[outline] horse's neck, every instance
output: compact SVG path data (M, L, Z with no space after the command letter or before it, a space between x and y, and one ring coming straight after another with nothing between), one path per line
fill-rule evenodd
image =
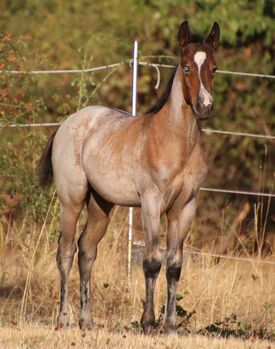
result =
M185 101L183 94L182 77L182 73L181 68L182 67L178 66L173 82L171 91L168 99L164 107L160 112L162 118L164 118L164 124L171 130L173 134L177 137L184 143L184 147L191 150L200 140L200 127L192 111L192 109Z

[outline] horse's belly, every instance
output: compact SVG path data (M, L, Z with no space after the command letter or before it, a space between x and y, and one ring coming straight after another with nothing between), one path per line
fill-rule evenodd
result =
M137 192L135 184L131 177L128 173L127 169L121 170L123 169L112 168L105 166L94 166L94 170L92 167L84 169L89 182L93 189L102 197L106 200L113 203L118 205L129 206L140 206L140 198Z
M137 192L135 187L130 181L124 180L115 181L114 178L110 178L107 174L106 176L101 176L101 178L97 178L97 175L89 179L91 185L101 197L108 201L118 205L129 206L140 206L140 198Z

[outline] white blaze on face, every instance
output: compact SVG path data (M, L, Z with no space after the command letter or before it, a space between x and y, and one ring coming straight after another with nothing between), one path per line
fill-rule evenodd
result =
M197 65L198 69L198 73L200 82L200 92L199 94L203 101L204 106L207 107L210 103L211 105L213 101L212 97L203 85L201 78L200 71L201 71L201 67L204 62L206 58L206 53L203 51L199 51L195 53L194 57L194 61Z

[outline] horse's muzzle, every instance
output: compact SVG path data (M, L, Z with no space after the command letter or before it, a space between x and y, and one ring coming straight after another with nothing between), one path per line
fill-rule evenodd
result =
M193 107L193 111L195 115L198 120L205 120L209 118L214 108L214 104L213 101L206 106L199 100L198 100L196 104Z

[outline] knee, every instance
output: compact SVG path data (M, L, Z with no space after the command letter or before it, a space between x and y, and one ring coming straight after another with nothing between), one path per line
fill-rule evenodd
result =
M62 256L70 258L70 257L74 256L74 255L77 250L76 242L75 242L74 238L69 238L71 239L66 238L63 233L62 233L61 232L58 240L58 244L57 257Z
M143 268L145 276L146 277L152 278L156 276L159 272L161 268L162 261L161 258L154 258L150 259L144 259L143 264Z
M166 276L168 281L179 281L181 273L182 265L182 259L180 258L176 258L176 256L169 256L167 259L167 265Z
M177 266L174 265L167 267L166 276L168 281L179 281L181 273L181 266Z

